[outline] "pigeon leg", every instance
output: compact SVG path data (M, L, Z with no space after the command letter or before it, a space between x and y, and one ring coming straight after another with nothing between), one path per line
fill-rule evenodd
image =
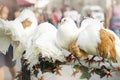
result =
M94 62L94 59L96 56L95 55L90 59L88 58L84 60L86 60L86 64L87 62L89 66Z

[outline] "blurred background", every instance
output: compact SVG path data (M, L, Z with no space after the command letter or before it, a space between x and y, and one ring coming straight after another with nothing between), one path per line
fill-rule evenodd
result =
M10 1L6 0L0 0L0 4L4 4L8 6L10 10L9 16L10 15L8 19L13 19L13 15L14 17L13 13L16 11L21 10L24 8L28 7L32 9L34 9L35 13L36 11L36 15L37 15L45 11L47 11L47 14L51 14L53 10L53 9L57 12L59 19L60 17L60 15L64 14L64 12L68 10L68 8L72 10L74 9L74 10L78 11L79 14L84 16L92 14L94 17L99 18L103 20L104 20L104 16L107 6L108 8L111 4L112 6L112 0L103 0L105 1L97 0L8 0Z
M113 4L113 0L103 0L105 1L97 0L8 0L10 1L6 0L0 0L0 4L3 4L8 6L9 10L10 10L8 19L10 19L8 20L14 19L14 13L17 13L15 12L20 11L25 8L31 8L35 13L38 19L39 23L42 23L40 22L44 20L42 18L48 19L47 18L51 19L52 18L51 16L53 12L57 12L56 13L58 20L58 21L64 16L72 16L70 15L78 16L79 13L79 16L91 16L98 19L103 22L105 21L105 19L106 9ZM74 10L74 12L70 12L72 11ZM77 22L78 22L80 21L75 21ZM75 18L73 19L75 20ZM65 13L66 12L68 13Z

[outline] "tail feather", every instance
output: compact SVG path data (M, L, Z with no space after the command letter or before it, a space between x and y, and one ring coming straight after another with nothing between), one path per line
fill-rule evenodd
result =
M116 52L117 50L116 58L118 63L120 63L120 46L116 46Z
M112 31L108 29L104 29L107 31L113 34L115 38L115 42L116 54L116 59L119 64L120 62L120 38Z

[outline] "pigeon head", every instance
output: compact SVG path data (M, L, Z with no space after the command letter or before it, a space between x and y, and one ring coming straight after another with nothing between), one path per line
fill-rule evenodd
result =
M71 22L69 23L74 23L74 20L70 19L72 18L66 17L61 20L61 24L67 23Z

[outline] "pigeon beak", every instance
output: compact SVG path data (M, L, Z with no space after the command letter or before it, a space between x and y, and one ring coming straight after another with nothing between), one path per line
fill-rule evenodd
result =
M62 25L64 23L62 22L59 24Z

